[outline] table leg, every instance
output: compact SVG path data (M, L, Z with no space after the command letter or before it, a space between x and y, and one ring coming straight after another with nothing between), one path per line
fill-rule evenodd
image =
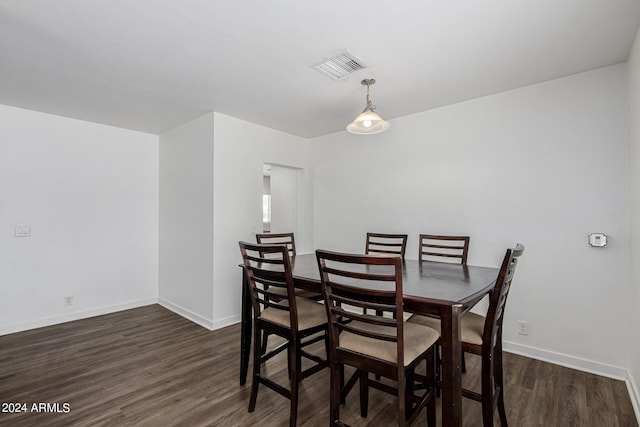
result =
M248 369L251 346L252 322L251 314L252 312L250 295L249 290L249 286L244 269L243 267L242 272L242 285L241 318L241 344L240 367L240 385L244 385L246 381Z
M458 427L462 425L462 413L461 409L462 399L461 355L460 315L462 310L462 306L458 305L449 306L443 307L441 311L441 349L442 353L441 370L442 408L442 427L450 427L454 426Z

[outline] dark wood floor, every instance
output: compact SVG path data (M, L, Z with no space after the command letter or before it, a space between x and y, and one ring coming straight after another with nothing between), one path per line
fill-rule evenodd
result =
M288 426L288 401L270 390L261 387L255 413L248 414L247 409L250 385L238 386L239 325L211 332L156 305L0 337L0 402L7 411L9 402L27 404L27 413L0 412L0 426ZM510 354L505 354L505 363L507 412L511 427L545 426L580 427L637 426L625 383ZM299 414L299 426L326 426L328 416L328 369L303 381ZM359 417L357 389L349 397L342 414L351 426L387 426L395 424L395 406L393 396L371 391L369 416L366 420ZM463 400L464 427L481 426L479 403ZM477 386L478 359L467 355L468 372L464 377L465 385ZM269 374L286 381L284 354L281 360L272 360L266 369ZM32 412L33 403L49 403L48 412ZM417 425L425 425L424 417Z

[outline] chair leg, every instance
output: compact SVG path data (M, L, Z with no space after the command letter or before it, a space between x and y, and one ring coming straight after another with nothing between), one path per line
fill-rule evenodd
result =
M262 335L262 331L255 327L254 328L254 341L253 368L253 372L251 393L249 407L247 412L253 412L255 409L259 384L261 362L262 350L262 345L261 341Z
M324 343L325 347L326 359L328 362L330 355L330 343L329 334L328 330L325 330L324 333Z
M438 343L435 346L435 377L438 382L440 382L442 378L441 377L441 347ZM436 388L436 397L440 397L441 390L439 385Z
M330 414L329 425L332 426L339 425L339 410L341 402L341 393L342 387L341 385L344 381L344 366L331 361L330 364Z
M340 364L339 367L339 381L340 393L341 397L340 398L340 402L341 404L345 404L346 398L346 396L342 395L342 391L345 385L345 378L344 365Z
M415 395L415 377L413 369L411 372L407 374L406 378L405 389L405 417L410 417L412 409L413 403L411 397ZM425 392L429 392L426 389Z
M437 346L434 346L428 353L426 361L426 365L427 389L434 390L434 388L438 394L439 390L435 385L434 370L434 364L438 353ZM435 394L433 394L428 403L426 408L427 412L427 427L436 427L436 407Z
M501 424L502 427L508 427L508 422L507 422L505 406L504 401L504 390L500 388L500 393L498 397L498 403L497 401L498 411L499 415Z
M493 427L493 414L494 410L493 401L494 392L493 379L493 359L491 355L483 355L482 360L481 386L482 400L483 426L486 427Z
M360 403L360 410L362 418L366 418L368 414L368 392L369 388L368 383L368 372L364 371L360 371L359 376L359 381Z
M300 350L300 343L290 339L288 351L289 353L289 367L290 389L290 427L295 427L297 423L298 392L299 376L301 363Z
M508 424L506 416L506 411L504 401L503 367L502 352L502 348L501 343L498 343L495 350L494 359L494 369L495 385L499 390L499 394L497 398L498 399L497 403L500 420L502 427L508 427Z
M407 398L406 394L407 382L406 384L407 379L404 374L399 375L397 386L397 391L398 417L398 426L403 427L407 426L407 421L406 402Z

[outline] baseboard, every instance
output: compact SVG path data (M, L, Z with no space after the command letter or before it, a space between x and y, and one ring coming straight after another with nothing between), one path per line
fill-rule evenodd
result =
M570 368L614 379L626 381L629 377L628 372L626 368L614 366L577 357L523 345L507 341L503 341L503 350L512 353Z
M59 315L11 325L0 327L0 336L53 325L88 318L149 305L154 304L158 302L157 298L151 298L149 299L139 300L126 303L102 307Z
M239 314L225 318L216 320L212 320L204 317L194 312L179 305L162 298L158 298L158 304L179 315L209 330L214 330L235 324L240 322L241 318Z
M240 314L213 321L205 318L189 310L161 298L151 298L149 299L139 300L130 302L64 314L0 327L0 336L63 323L97 316L154 304L158 304L193 322L210 330L215 330L241 322Z
M640 390L637 383L636 383L631 375L628 375L626 383L632 404L635 414L637 423L640 425Z
M238 315L230 316L226 318L221 319L213 321L213 329L220 329L231 325L236 324L241 322L241 317L239 313Z
M158 304L175 313L203 327L207 329L212 330L214 325L212 320L204 317L188 309L177 304L171 302L163 298L158 298Z

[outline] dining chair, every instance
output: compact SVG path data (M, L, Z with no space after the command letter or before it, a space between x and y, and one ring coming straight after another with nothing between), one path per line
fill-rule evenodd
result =
M497 405L500 420L502 427L508 427L504 402L503 368L502 357L502 328L504 311L508 295L519 258L524 252L525 247L521 244L517 244L515 248L507 249L491 295L486 317L469 311L461 317L461 338L463 351L481 356L481 394L463 388L462 396L478 401L482 403L483 423L484 427L493 427L493 417L494 411ZM428 326L440 331L440 319L425 317L410 318L409 322Z
M329 347L326 311L322 304L296 296L294 291L291 262L288 248L284 245L253 244L245 242L239 242L245 273L250 289L253 311L254 340L253 371L251 393L248 411L253 412L256 405L258 389L260 384L264 385L282 395L290 400L290 426L296 426L298 399L298 384L305 378L328 366L327 360L303 350L306 346L324 340L327 353ZM285 349L288 351L289 390L261 374L261 365ZM262 342L267 336L273 334L282 337L287 341L268 352ZM316 363L302 371L302 356ZM277 293L273 290L282 291Z
M466 266L469 248L470 236L439 235L423 234L419 234L419 250L418 254L420 262L428 260L442 262L455 262Z
M376 253L387 254L395 254L400 255L404 263L408 234L397 234L375 233L367 232L366 237L365 254L372 254ZM376 313L381 314L380 309Z
M340 403L359 380L361 417L368 417L368 389L372 387L397 396L398 426L410 425L426 407L428 426L435 426L436 416L435 409L434 346L439 337L436 330L417 324L411 324L403 322L402 261L400 256L376 256L340 253L320 250L316 252L329 324L330 348L329 352L330 368L330 425L340 425ZM344 365L357 369L345 386L344 382ZM369 377L370 373L390 379L396 384L390 385ZM422 361L426 362L426 375L416 375L415 371ZM392 317L374 314L377 310L394 313ZM364 310L362 312L345 309L346 305ZM417 392L416 381L422 388L421 392ZM368 308L372 313L366 314Z
M366 239L365 254L379 253L388 254L399 254L403 262L405 260L405 256L408 234L394 234L374 233L368 232L366 235Z
M421 267L423 261L430 261L456 263L467 265L468 252L469 250L470 236L454 235L419 234L419 241L418 259ZM440 353L438 348L436 351L436 377L440 379ZM463 352L462 357L462 372L466 372L466 362ZM420 323L420 315L414 315L414 321Z

